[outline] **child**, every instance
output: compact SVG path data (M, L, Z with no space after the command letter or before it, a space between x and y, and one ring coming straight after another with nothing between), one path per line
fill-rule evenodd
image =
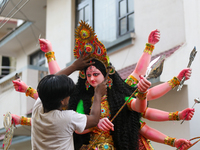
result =
M55 149L62 150L74 150L73 135L74 131L82 132L86 129L93 127L97 125L100 117L100 107L101 97L106 94L106 81L105 81L98 85L95 89L94 102L92 106L90 115L79 114L72 110L63 110L63 107L67 108L68 102L71 95L75 87L74 82L70 78L65 75L46 75L39 83L37 89L39 96L33 108L31 122L32 130L31 134L32 144L32 149L35 150L48 149L57 150Z

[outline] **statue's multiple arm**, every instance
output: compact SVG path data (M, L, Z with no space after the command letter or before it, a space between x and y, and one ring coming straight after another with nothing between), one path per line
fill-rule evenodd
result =
M147 68L149 64L151 59L151 55L154 49L154 45L159 42L160 38L160 31L156 29L157 30L153 30L149 35L148 39L148 43L146 45L145 50L144 50L142 55L137 63L136 67L132 73L130 74L133 76L138 80L139 80L139 75L145 75L147 70Z
M133 72L129 75L128 80L128 84L132 86L134 86L138 83L140 74L141 75L145 75L151 59L151 55L154 49L154 45L159 42L160 38L160 34L159 30L156 29L149 34L148 41L142 55L137 63L136 67ZM148 101L151 100L157 99L157 98L161 97L171 90L171 89L180 84L180 82L185 75L187 81L190 78L191 74L191 70L190 68L186 68L181 71L177 77L174 77L170 80L169 81L153 87L148 90L147 97Z
M179 73L177 77L173 77L172 79L167 82L160 84L149 89L148 92L147 97L148 101L156 99L163 96L164 95L168 92L175 87L180 84L180 82L185 75L186 79L186 80L190 79L191 74L192 72L191 68L186 68L184 69Z
M132 99L130 102L129 101L130 105L129 107L133 110L139 112L140 112L140 113L145 111L147 107L147 100L146 96L148 92L147 91L151 84L151 82L150 82L145 78L142 76L140 76L140 80L138 84L138 93L135 99Z
M38 96L38 94L36 90L29 86L21 80L19 79L11 81L13 82L13 85L16 91L23 93L25 93L26 96L29 96L36 100L37 100Z
M142 123L141 124L141 128L139 132L141 135L150 140L156 142L169 145L174 147L179 148L182 150L184 150L190 147L191 146L191 142L185 139L178 139L169 137L166 135L157 130L150 127L144 122ZM114 125L109 119L105 117L105 118L100 119L99 123L98 124L98 128L106 132L111 130L114 131Z
M12 118L12 123L16 125L20 125L18 124L24 125L31 126L31 118L28 118L23 116L19 116L15 114L11 114Z
M185 120L191 120L194 114L194 108L187 108L181 111L172 112L168 112L152 108L147 107L147 109L142 114L143 117L149 120L154 121L161 121L178 120L183 120L185 118L186 118Z
M144 124L140 131L140 134L146 138L152 141L168 145L173 147L180 148L180 150L185 150L189 148L192 144L189 140L183 139L178 139L170 137L169 137L166 135L157 130L152 128L145 124Z
M45 39L39 39L40 47L40 48L44 53L45 51L45 57L47 58L48 66L50 74L54 74L61 70L56 60L54 52L53 53L51 42Z

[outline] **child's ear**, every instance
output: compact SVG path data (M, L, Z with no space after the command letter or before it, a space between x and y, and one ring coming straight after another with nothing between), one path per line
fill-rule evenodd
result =
M61 102L62 105L64 105L64 98Z

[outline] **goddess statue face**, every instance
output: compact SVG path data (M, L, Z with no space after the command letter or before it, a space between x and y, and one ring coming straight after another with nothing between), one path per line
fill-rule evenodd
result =
M87 80L90 84L91 86L96 87L96 86L104 81L104 77L100 70L98 69L94 66L89 66L86 71Z

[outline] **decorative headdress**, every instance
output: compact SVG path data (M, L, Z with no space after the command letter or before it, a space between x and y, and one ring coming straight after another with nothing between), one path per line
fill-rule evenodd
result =
M80 21L79 24L80 24L77 28L75 32L75 41L74 56L77 60L79 58L82 53L83 53L83 56L88 56L86 55L90 54L88 58L94 58L98 60L104 64L107 73L108 67L110 67L109 62L109 58L107 55L107 51L104 45L98 40L97 35L95 35L93 28L86 23L82 21ZM83 70L79 72L80 77L84 79L86 78L84 70ZM114 68L111 68L109 74L113 74L115 72Z

